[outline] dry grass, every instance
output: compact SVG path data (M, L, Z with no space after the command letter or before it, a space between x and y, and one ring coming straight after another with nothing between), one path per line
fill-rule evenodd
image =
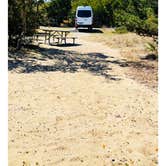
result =
M138 81L148 86L149 87L157 90L158 80L158 61L146 60L144 58L151 53L147 48L147 44L148 42L153 43L153 38L149 37L140 36L134 33L117 34L113 33L113 30L107 29L102 29L103 33L101 34L95 34L89 38L93 41L98 41L105 44L110 47L114 49L118 49L120 51L121 57L122 59L126 61L128 65L127 66L129 67L124 68L125 74L129 77Z

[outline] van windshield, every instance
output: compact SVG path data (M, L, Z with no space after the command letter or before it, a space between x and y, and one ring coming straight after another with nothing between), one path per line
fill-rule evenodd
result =
M91 17L91 11L89 10L78 10L78 12L77 16L80 17Z

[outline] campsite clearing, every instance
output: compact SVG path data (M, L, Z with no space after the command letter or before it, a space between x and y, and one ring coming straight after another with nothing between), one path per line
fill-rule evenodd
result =
M78 38L76 45L56 46L52 46L41 44L39 48L35 48L22 51L16 53L9 50L9 166L31 166L35 165L46 166L75 166L79 165L98 166L115 166L119 165L128 166L156 166L158 162L157 156L158 152L158 131L157 110L158 106L157 89L157 61L150 61L142 58L148 53L145 48L146 41L151 41L150 38L141 37L133 33L123 34L113 34L109 37L105 34L107 30L102 29L89 33L85 31L74 33Z

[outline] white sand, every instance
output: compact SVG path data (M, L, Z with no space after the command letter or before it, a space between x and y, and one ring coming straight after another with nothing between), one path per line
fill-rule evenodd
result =
M33 166L37 165L44 166L76 166L80 165L85 166L114 166L118 165L127 166L153 166L157 165L158 142L157 141L157 93L145 86L137 82L126 77L121 67L112 63L111 75L115 75L122 80L108 80L101 76L97 76L87 71L83 70L73 73L56 71L49 72L23 73L9 72L9 166ZM76 47L64 47L59 49L76 51L82 53L86 53L95 52L102 53L110 57L112 56L116 59L120 58L119 51L108 47L99 43L95 43L82 39L81 34L77 42L83 44ZM49 47L53 49L58 47Z

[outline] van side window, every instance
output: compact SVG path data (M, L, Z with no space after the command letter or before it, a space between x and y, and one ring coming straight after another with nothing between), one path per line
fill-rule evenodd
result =
M80 17L91 17L91 11L89 10L78 10L78 12L77 16Z

